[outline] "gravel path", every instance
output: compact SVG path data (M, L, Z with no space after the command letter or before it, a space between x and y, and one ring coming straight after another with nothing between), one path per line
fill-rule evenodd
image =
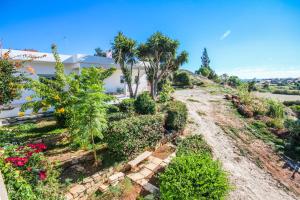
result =
M236 152L238 148L229 136L218 126L215 124L218 122L215 116L215 112L222 112L222 110L216 110L216 104L220 104L224 103L223 96L217 95L212 95L204 91L195 89L193 90L179 90L175 92L175 98L186 102L188 107L190 120L194 121L194 123L190 123L190 129L194 129L192 133L198 133L203 135L208 144L212 147L215 158L220 160L224 168L230 175L231 182L234 186L234 190L230 194L229 199L234 200L294 200L298 198L295 195L281 186L273 177L260 168L252 161ZM191 99L199 101L200 102L191 101Z

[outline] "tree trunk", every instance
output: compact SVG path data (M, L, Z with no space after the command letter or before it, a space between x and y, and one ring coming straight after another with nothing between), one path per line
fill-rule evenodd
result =
M131 99L132 97L133 99L134 95L132 87L132 84L126 81L126 83L127 83L130 96Z
M138 90L140 75L140 68L138 68L138 71L137 80L135 80L136 86L134 96L134 98L136 98Z

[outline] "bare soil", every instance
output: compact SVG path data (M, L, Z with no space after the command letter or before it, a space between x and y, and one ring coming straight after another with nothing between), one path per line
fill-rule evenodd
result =
M254 200L292 200L299 199L300 189L300 178L298 173L294 179L290 178L293 172L289 169L285 168L285 164L273 149L267 144L260 140L255 138L252 134L247 131L247 123L237 115L228 102L224 99L224 95L208 92L203 89L190 89L186 90L179 90L175 92L175 98L179 100L183 101L187 104L189 111L189 123L187 132L195 134L201 134L212 148L214 157L222 163L223 167L229 174L230 180L234 188L231 192L228 199L235 200L253 199ZM187 99L193 99L198 101L192 101Z

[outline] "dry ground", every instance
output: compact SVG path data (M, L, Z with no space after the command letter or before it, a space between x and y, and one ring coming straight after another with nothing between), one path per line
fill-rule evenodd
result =
M230 175L230 180L235 189L230 194L229 199L236 200L292 200L299 199L300 189L300 178L298 173L293 181L290 179L292 172L288 169L283 168L283 163L278 155L266 144L259 140L249 136L246 132L245 126L245 122L236 115L230 107L228 102L223 99L223 95L214 94L211 92L207 92L202 89L192 89L188 90L179 90L175 92L175 98L186 102L189 110L189 124L187 132L191 132L203 135L206 140L213 150L214 157L220 160L224 168ZM238 131L234 133L229 131L226 131L228 127Z

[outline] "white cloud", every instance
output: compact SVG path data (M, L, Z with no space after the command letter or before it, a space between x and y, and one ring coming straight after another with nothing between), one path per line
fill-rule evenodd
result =
M247 66L243 67L239 67L225 73L232 75L236 75L240 77L241 78L288 78L296 78L300 77L300 66L292 67L288 67L276 68L268 66Z
M231 34L231 30L226 30L228 31L224 32L220 38L220 40L224 40L226 38Z

